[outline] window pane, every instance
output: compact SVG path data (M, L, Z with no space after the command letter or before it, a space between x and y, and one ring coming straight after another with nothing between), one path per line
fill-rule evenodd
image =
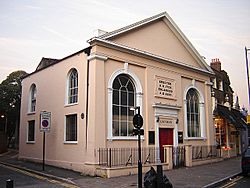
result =
M134 104L134 93L131 93L130 91L129 96L128 102L129 104L128 105L132 107L136 106Z
M119 78L120 82L122 86L126 86L128 81L128 77L125 75L121 75Z
M121 94L121 105L127 105L127 92L122 91Z
M199 113L199 98L197 93L195 89L190 89L188 92L186 97L187 101L187 120L188 136L192 137L196 137L200 136L200 130Z
M121 107L121 120L125 120L126 122L127 118L127 107Z
M116 78L113 83L113 89L119 90L120 88L120 84L118 80L118 78Z
M35 121L33 120L31 121L29 121L28 124L28 141L35 141Z
M130 80L127 86L128 91L132 91L133 92L134 91L134 87L131 81Z
M113 120L119 120L119 107L114 105L113 106Z
M121 136L127 136L127 122L121 122Z
M77 141L77 115L75 114L73 115L67 115L66 118L66 141Z
M117 104L118 106L119 102L119 91L117 90L113 90L113 104Z
M68 93L68 103L77 103L78 101L78 74L76 70L74 69L73 69L70 74L69 77L69 81L68 79L69 84Z
M118 76L114 79L113 86L113 94L112 99L113 97L113 102L112 106L113 108L112 112L113 118L113 126L112 124L113 130L113 136L132 136L133 128L132 119L133 121L134 111L130 111L130 107L134 107L135 105L135 94L133 82L131 80L128 75L122 74Z
M113 136L119 136L119 122L117 121L113 121L112 132L113 130Z
M133 136L133 128L134 130L133 122L128 122L128 136Z

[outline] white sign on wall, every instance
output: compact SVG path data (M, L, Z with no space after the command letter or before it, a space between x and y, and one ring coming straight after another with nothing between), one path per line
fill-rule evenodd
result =
M40 114L40 131L45 132L49 132L51 127L51 112L42 111Z
M166 98L171 99L175 99L176 94L175 91L175 80L173 80L171 79L158 76L156 76L155 79L155 95L158 97Z

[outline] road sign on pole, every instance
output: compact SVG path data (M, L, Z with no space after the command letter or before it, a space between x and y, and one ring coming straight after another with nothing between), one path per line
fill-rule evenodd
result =
M51 127L51 112L42 111L40 115L40 131L45 132L49 132Z

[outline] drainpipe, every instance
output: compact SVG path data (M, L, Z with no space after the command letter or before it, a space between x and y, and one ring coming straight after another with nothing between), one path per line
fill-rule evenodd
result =
M86 116L86 120L85 127L86 125L85 134L85 149L87 149L88 143L87 144L88 138L88 119L89 103L89 64L90 62L88 58L87 59L87 74L86 89L86 106L85 110ZM91 46L90 48L89 46L85 52L89 57L91 48Z

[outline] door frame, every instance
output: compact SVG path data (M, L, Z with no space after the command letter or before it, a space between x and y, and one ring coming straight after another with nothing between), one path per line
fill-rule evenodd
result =
M174 147L178 146L178 115L179 111L181 108L181 106L173 106L162 104L154 104L153 107L155 110L155 115L154 113L155 121L155 141L156 153L155 151L156 160L157 162L161 162L160 157L160 150L156 148L160 148L159 137L159 129L165 127L159 127L159 118L162 117L171 118L174 120L173 133L173 145ZM166 127L164 128L168 128L170 127Z

